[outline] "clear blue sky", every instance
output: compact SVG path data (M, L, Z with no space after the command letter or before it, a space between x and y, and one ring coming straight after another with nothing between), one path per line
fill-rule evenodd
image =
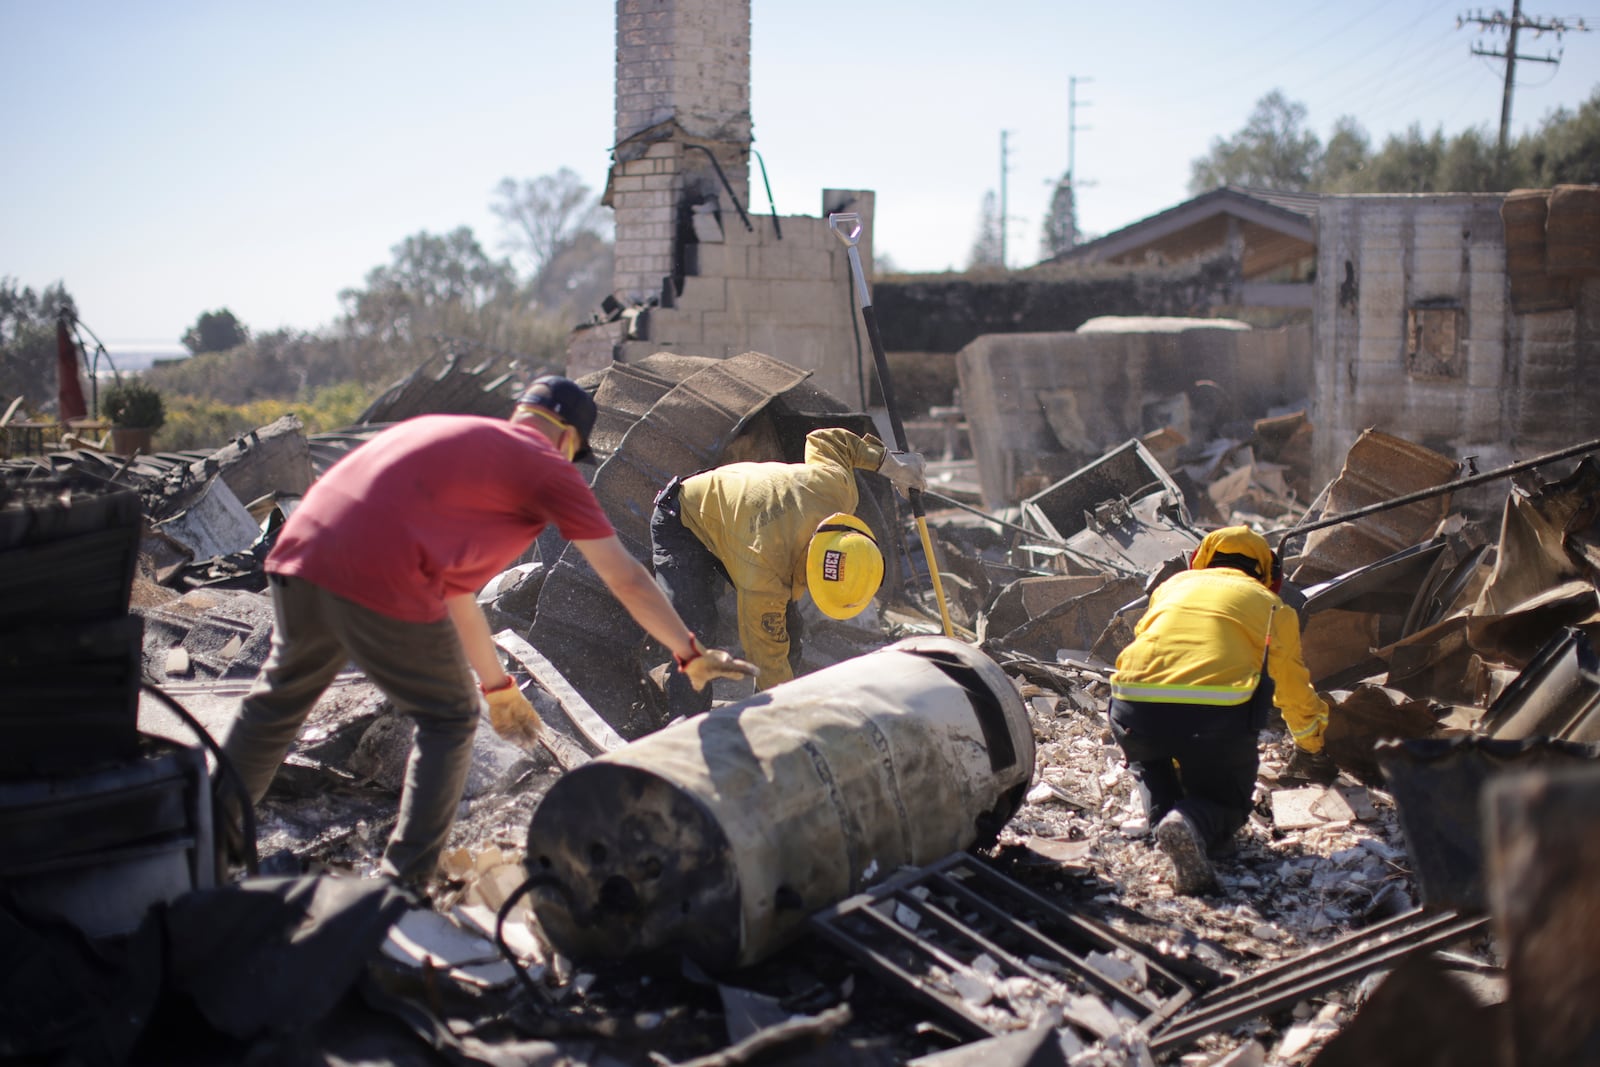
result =
M37 288L62 280L77 299L84 323L110 345L173 344L202 311L228 307L255 331L321 328L339 315L338 291L358 285L404 236L470 225L492 254L503 236L488 206L497 182L574 168L597 193L605 179L613 137L614 5L606 0L345 0L252 5L174 0L0 0L0 96L8 105L0 168L0 273ZM1498 128L1503 66L1470 53L1473 44L1502 49L1506 39L1455 26L1469 6L1449 0L1151 2L1131 7L1064 0L753 0L752 101L755 134L780 214L817 214L825 186L877 191L877 246L903 270L959 269L973 243L985 191L1000 189L1000 130L1008 130L1009 263L1033 263L1052 184L1067 169L1068 76L1080 77L1076 156L1082 229L1103 234L1186 199L1191 162L1244 124L1256 100L1276 87L1308 107L1308 126L1325 139L1339 115L1354 115L1375 141L1418 122L1426 132ZM1574 108L1600 85L1600 32L1519 38L1520 54L1565 53L1560 65L1519 62L1512 130L1523 131L1560 106ZM1600 2L1526 3L1525 15L1579 17L1600 30ZM752 174L754 210L768 210L757 172Z

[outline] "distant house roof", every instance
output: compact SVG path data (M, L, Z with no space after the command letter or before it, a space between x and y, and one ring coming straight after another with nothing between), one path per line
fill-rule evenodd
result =
M1195 258L1225 247L1234 233L1243 241L1243 278L1254 279L1315 254L1315 219L1320 198L1319 194L1286 192L1231 185L1218 188L1055 257L1046 263L1141 263L1153 258L1169 263Z

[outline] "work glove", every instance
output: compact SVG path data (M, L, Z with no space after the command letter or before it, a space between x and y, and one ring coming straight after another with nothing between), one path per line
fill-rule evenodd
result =
M1290 759L1283 773L1280 777L1280 781L1301 781L1318 785L1327 785L1335 782L1340 769L1325 749L1312 753L1296 746Z
M483 692L488 704L491 725L497 734L504 739L527 749L534 747L544 727L541 718L509 675L502 685L492 690L485 688Z
M921 453L898 451L886 451L878 471L891 481L895 486L908 493L913 490L922 491L926 489L925 458Z
M753 678L759 674L759 668L754 664L734 657L726 651L718 649L706 650L695 636L691 635L691 651L687 656L675 658L678 667L689 679L694 690L699 693L715 678Z

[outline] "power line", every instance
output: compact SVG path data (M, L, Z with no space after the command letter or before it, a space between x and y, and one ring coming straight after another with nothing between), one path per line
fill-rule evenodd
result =
M1548 32L1554 33L1558 41L1565 32L1585 32L1589 29L1581 18L1571 19L1560 17L1527 17L1521 13L1521 0L1514 0L1510 17L1498 9L1486 15L1480 9L1469 16L1457 16L1457 27L1476 22L1484 31L1505 30L1508 35L1507 46L1504 52L1473 47L1471 54L1502 59L1505 65L1504 84L1497 147L1497 152L1503 164L1507 146L1512 96L1515 83L1515 67L1518 60L1556 65L1560 62L1562 50L1558 49L1556 55L1533 56L1518 54L1517 41L1519 32L1525 29L1534 31L1536 36Z

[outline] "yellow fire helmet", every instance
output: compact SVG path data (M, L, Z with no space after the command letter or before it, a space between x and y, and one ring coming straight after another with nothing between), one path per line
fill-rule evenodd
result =
M855 515L839 512L830 516L819 525L809 543L807 559L807 587L819 610L833 619L849 619L860 613L877 593L886 572L883 557L869 527Z

